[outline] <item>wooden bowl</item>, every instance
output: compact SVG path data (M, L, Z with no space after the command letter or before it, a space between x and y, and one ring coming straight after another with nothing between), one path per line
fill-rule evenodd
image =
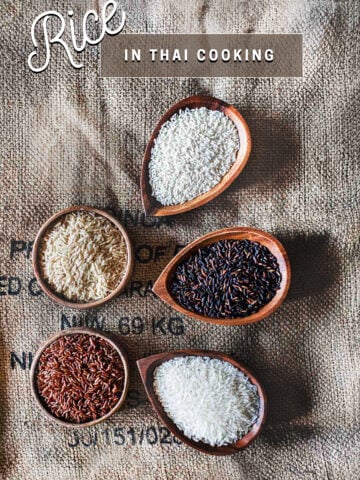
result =
M61 305L72 308L82 310L98 307L107 303L121 293L129 282L133 269L134 259L133 249L128 235L125 229L118 220L106 211L101 210L87 206L73 206L60 211L56 213L45 222L40 229L35 239L33 247L32 261L34 273L41 288L51 299ZM71 213L83 211L96 214L109 220L121 233L125 239L127 250L127 265L124 275L119 284L111 293L102 299L96 300L89 302L76 302L65 298L54 292L43 278L40 263L40 254L43 238L50 226L59 220L61 217Z
M248 160L251 149L251 138L249 128L245 120L239 112L232 106L218 99L208 96L197 95L182 100L171 107L160 120L152 134L146 148L143 160L141 178L141 186L142 198L144 209L147 215L152 216L168 216L183 213L201 206L207 203L219 195L233 183L245 166ZM237 153L236 160L230 169L216 186L207 192L193 199L180 204L169 206L162 205L156 198L152 196L152 191L149 180L149 172L148 167L151 157L151 152L156 138L163 124L171 118L177 112L186 108L192 109L206 107L209 109L221 111L230 118L237 128L240 141L240 148Z
M201 350L192 350L188 349L169 352L151 356L137 361L138 368L146 391L153 408L167 428L184 443L204 453L215 455L226 455L233 454L245 448L252 443L259 434L265 422L267 406L267 399L262 386L253 374L245 367L237 362L231 357L221 352ZM186 356L204 356L229 362L245 374L250 379L251 383L257 387L260 403L260 407L258 419L249 432L235 443L223 446L212 446L201 441L197 442L184 435L183 433L169 417L164 410L155 392L153 384L153 374L155 369L162 363L177 357L183 357Z
M165 268L153 286L153 292L172 307L181 313L205 322L221 325L241 325L259 321L267 317L275 311L283 302L287 294L290 284L291 272L289 260L286 251L280 242L270 234L254 228L248 227L232 227L212 232L199 238L188 245L175 256ZM178 265L182 263L194 252L208 245L224 239L241 240L248 240L260 243L269 249L272 254L276 257L282 277L280 287L272 300L257 312L246 317L236 318L232 319L228 318L214 318L192 312L181 306L171 293L171 284L173 276Z
M91 328L79 327L74 327L57 333L48 338L39 348L32 362L30 373L31 390L36 402L45 416L52 421L63 426L71 428L81 428L95 425L104 421L121 408L125 401L128 392L129 384L129 377L130 373L129 364L126 353L115 336ZM121 396L115 406L105 415L97 419L82 423L74 423L63 420L53 415L46 407L42 401L37 388L36 378L38 363L43 352L48 346L61 337L75 334L86 334L96 336L108 342L116 351L119 355L123 364L125 377L124 382L124 388Z

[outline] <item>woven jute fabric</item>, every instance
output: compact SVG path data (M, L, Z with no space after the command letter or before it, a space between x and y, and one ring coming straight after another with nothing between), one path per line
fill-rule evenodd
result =
M42 74L32 74L25 61L32 49L30 33L33 19L45 10L74 11L74 18L85 12L92 2L2 0L0 6L1 88L0 323L0 477L5 480L223 479L268 480L317 479L347 480L360 478L359 460L359 159L359 3L355 1L324 1L136 0L121 2L127 13L126 32L173 33L304 33L304 77L299 79L103 79L99 77L100 47L88 47L81 57L85 66L79 71L71 67L61 47L54 47L49 68ZM206 456L178 443L168 434L147 401L134 361L152 354L180 348L216 349L230 354L256 372L268 393L269 418L261 436L248 449L229 457ZM150 286L179 247L212 230L237 225L258 227L279 237L289 254L293 272L292 286L284 305L270 317L256 324L237 327L212 326L178 314L150 293ZM161 115L176 101L198 93L216 96L236 106L248 121L253 139L253 151L244 172L226 192L200 209L166 220L144 219L139 188L142 157L148 138ZM50 215L66 206L85 204L111 210L126 226L138 253L132 283L125 294L98 311L82 313L59 307L44 295L38 295L29 253L37 230ZM105 423L88 429L67 430L44 419L30 394L29 364L40 343L56 331L78 324L93 325L120 335L131 360L130 396L125 407Z

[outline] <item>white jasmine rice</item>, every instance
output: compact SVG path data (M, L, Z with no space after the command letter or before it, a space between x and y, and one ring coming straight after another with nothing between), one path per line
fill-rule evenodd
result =
M86 212L77 212L65 215L46 232L43 240L40 257L42 272L45 280L54 291L69 300L87 302L104 298L117 287L124 275L127 263L127 249L125 240L122 234L109 220L98 215Z
M236 159L236 154L239 148L239 138L236 126L226 115L219 111L215 111L202 107L200 108L180 110L179 113L173 115L162 127L154 143L149 164L149 178L153 196L163 205L176 205L192 199L208 191L217 185L229 170Z
M198 356L176 357L162 364L154 370L154 385L155 391L166 413L183 433L188 437L196 441L201 441L214 446L219 446L234 443L248 432L256 421L259 413L259 398L256 386L251 383L248 377L230 363L222 360Z

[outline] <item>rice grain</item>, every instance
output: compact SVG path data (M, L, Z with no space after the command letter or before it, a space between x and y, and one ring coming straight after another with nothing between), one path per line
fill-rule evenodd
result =
M166 413L186 436L196 441L201 441L214 446L220 446L233 443L247 434L258 418L260 405L259 397L256 386L252 384L246 375L230 363L219 359L199 356L186 356L172 359L163 363L154 370L154 385L155 391Z
M149 164L149 178L153 196L163 205L176 205L192 199L208 191L217 185L229 170L236 159L236 153L239 148L239 140L237 128L233 122L222 112L203 107L199 108L181 110L164 123L154 143Z
M119 230L107 219L89 212L74 212L66 215L48 229L44 237L40 252L40 261L43 277L53 291L69 300L80 302L88 302L105 298L118 286L125 273L127 262L127 249L125 239Z
M115 406L122 394L124 386L124 368L121 358L112 345L105 340L96 336L87 334L74 334L61 337L46 348L39 359L36 381L39 394L44 406L56 417L71 423L82 423L99 418L105 415Z

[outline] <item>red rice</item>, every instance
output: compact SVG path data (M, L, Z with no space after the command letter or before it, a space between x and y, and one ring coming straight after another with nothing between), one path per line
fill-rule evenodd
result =
M97 419L105 415L115 406L122 394L124 387L124 368L121 358L112 345L102 338L87 334L73 334L61 337L46 348L40 357L37 369L37 388L44 405L54 416L71 423L82 423Z

